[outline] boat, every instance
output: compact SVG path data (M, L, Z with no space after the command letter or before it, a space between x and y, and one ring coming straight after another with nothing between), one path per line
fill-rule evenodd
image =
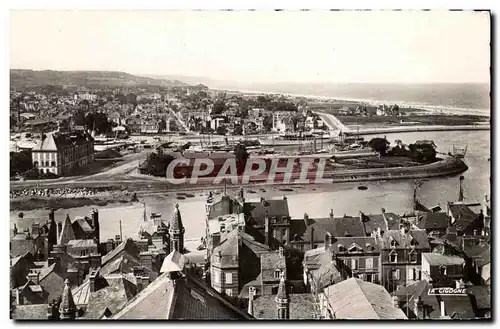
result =
M369 188L367 186L361 185L359 187L358 185L358 190L366 190Z
M464 158L466 154L468 146L466 144L465 148L458 148L453 145L453 152L452 150L451 155L457 158Z
M125 143L118 140L114 138L100 137L95 137L94 140L94 150L98 152L113 148L119 147L124 145Z
M336 139L329 135L316 135L309 133L285 133L275 137L274 136L260 139L258 139L260 145L265 146L289 146L300 145L304 143L313 143L315 142L320 144L325 143L333 143Z

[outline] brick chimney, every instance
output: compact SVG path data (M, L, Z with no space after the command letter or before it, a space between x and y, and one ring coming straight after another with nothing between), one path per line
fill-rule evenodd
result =
M96 291L96 277L97 279L99 269L95 268L93 268L90 270L89 277L89 288L91 293Z
M330 209L329 217L332 221L334 218L334 210L332 209Z

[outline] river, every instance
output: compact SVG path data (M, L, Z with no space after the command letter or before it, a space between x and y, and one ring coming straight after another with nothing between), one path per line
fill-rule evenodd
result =
M265 187L266 192L260 193L259 188L253 188L259 193L246 193L246 199L250 201L259 199L261 195L267 198L281 198L285 193L289 201L289 207L291 218L302 218L305 212L311 217L327 217L330 209L334 209L336 215L356 215L360 210L366 213L380 213L380 208L385 208L387 212L402 214L411 210L412 204L413 181L403 180L399 181L366 182L361 184L369 188L364 191L357 190L359 183L343 183L327 185L295 187L293 191L282 191L277 187ZM438 152L448 153L454 146L461 147L469 146L464 161L470 168L463 174L465 195L469 202L484 202L484 195L490 195L489 185L490 177L490 131L444 131L442 132L422 132L387 134L387 139L392 142L396 139L401 139L403 143L411 143L417 140L426 139L433 140L438 147ZM179 203L183 222L186 229L186 239L197 240L204 234L205 208L206 195L199 192L193 197L178 201L174 193L164 196L152 196L145 199L147 213L158 212L165 218L171 218L175 203ZM141 202L127 205L111 205L99 208L101 228L101 241L118 235L121 220L123 237L137 237L138 221L142 220L144 207ZM419 198L424 205L432 206L438 204L444 207L447 201L455 201L458 197L459 177L434 178L425 182L419 190ZM55 211L56 221L63 220L68 213L70 217L90 215L91 207L80 207ZM31 218L48 218L48 210L25 211L25 222ZM11 212L11 226L18 221L18 212ZM370 135L367 139L375 137Z

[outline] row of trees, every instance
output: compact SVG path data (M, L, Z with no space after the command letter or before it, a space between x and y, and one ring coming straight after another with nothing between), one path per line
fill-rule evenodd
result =
M400 140L396 141L396 146L390 149L389 150L390 142L385 138L373 138L368 142L368 146L372 148L376 152L380 154L380 156L402 156L407 157L417 162L426 163L435 161L437 153L435 144L429 143L417 143L409 144L407 148Z

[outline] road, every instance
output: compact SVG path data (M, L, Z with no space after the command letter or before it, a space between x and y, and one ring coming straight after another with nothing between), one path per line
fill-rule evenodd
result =
M328 113L320 112L316 112L314 113L320 116L320 117L323 121L330 129L331 130L337 131L348 132L351 130L346 126L338 119L333 115Z

